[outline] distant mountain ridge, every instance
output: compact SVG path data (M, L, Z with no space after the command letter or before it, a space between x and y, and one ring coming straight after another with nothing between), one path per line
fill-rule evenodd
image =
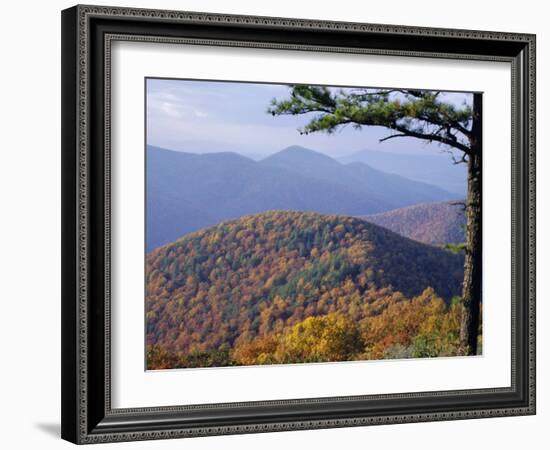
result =
M417 203L421 197L426 202L453 198L453 194L447 192L437 187L408 179L398 175L383 172L375 169L363 163L342 164L326 155L298 146L291 146L262 160L262 164L286 169L303 176L326 181L339 185L344 185L356 191L370 196L386 206L384 208L396 208Z
M290 147L259 162L231 152L200 154L179 152L147 146L147 251L170 242L187 233L230 219L274 209L305 211L356 216L377 213L412 204L453 199L454 195L436 187L379 171L360 163L344 165L325 155L302 147Z
M405 237L427 244L434 245L457 244L465 241L464 230L466 219L463 205L450 202L435 203L414 205L373 215L361 216L364 220L386 228Z
M456 194L460 197L465 197L467 185L467 169L465 164L453 164L451 156L447 153L436 154L394 153L390 151L372 150L366 149L338 159L342 163L346 164L354 162L360 162L366 164L375 169L388 173L397 174L409 179L430 184Z

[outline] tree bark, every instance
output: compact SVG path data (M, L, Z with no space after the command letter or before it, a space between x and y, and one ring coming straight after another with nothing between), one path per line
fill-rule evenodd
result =
M474 101L472 131L472 135L470 139L470 153L468 157L468 191L466 203L466 236L464 274L462 298L463 306L463 314L461 319L460 336L461 346L468 356L477 354L477 342L480 319L482 275L482 176L482 94L474 94Z

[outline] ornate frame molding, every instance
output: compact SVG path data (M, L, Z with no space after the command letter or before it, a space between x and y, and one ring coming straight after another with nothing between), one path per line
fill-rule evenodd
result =
M64 79L63 118L63 202L64 206L63 295L63 378L72 381L63 387L62 435L75 443L89 443L291 430L535 414L535 35L522 34L324 21L93 6L77 6L63 12L63 75ZM526 191L514 177L513 195L520 199L513 206L514 239L518 239L519 258L513 258L513 272L518 262L524 272L512 277L518 290L528 294L516 299L526 308L519 318L513 308L514 335L525 338L524 349L514 339L512 383L511 388L352 397L343 397L266 402L113 410L110 401L110 85L111 43L116 40L285 49L496 61L512 63L513 111L512 129L513 171L525 181ZM473 400L478 395L518 394L520 386L523 392L516 401L500 406L385 414L372 413L362 416L279 421L205 426L194 424L170 426L169 419L186 411L257 406L262 408L332 403L352 400L375 401L395 399L412 402L428 397L462 397ZM355 46L254 41L200 37L153 36L134 32L114 32L107 26L98 31L92 28L99 19L113 22L121 30L130 22L136 26L157 23L172 27L193 26L228 30L232 27L245 28L250 34L263 29L273 33L310 30L325 31L344 37L350 32L363 37L376 36L378 44L386 37L413 38L427 46L421 50ZM90 112L97 95L97 76L104 70L102 103L104 122L98 134ZM103 145L102 180L95 177L98 169L91 163L92 139ZM90 350L103 341L103 369L92 372ZM95 278L99 272L103 273L102 305L92 304ZM442 39L460 42L461 52L443 52L434 43ZM478 50L483 41L500 42L501 53L485 54ZM97 222L102 221L102 239L98 242L91 239L90 232L99 230ZM98 325L91 317L99 306L103 312L103 325ZM97 395L98 386L102 386L102 406L91 401L90 395ZM98 253L104 263L98 266L97 245L104 246ZM94 208L96 200L100 202L101 209ZM516 362L522 370L516 374ZM472 51L463 50L468 43ZM103 339L94 335L103 332ZM96 192L98 182L103 187Z

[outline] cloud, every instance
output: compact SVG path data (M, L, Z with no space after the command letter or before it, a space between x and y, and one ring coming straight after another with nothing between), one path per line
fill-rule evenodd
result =
M273 117L265 112L273 97L284 98L288 93L287 85L183 80L171 80L149 79L147 85L147 135L149 144L190 152L221 151L268 154L294 144L303 145L335 156L367 148L403 152L427 153L440 151L438 146L413 139L397 139L380 144L378 140L387 135L387 130L377 127L364 127L360 132L350 127L332 135L317 133L303 136L296 131L310 119L305 116L285 116ZM471 94L445 93L446 99L455 105L471 99Z

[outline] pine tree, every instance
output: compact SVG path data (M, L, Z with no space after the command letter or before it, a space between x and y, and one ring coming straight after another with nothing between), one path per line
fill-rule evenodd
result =
M392 132L380 141L397 138L410 137L441 144L443 149L449 153L454 163L465 163L468 167L468 190L466 202L466 234L464 276L462 297L463 307L460 336L462 346L467 354L476 354L481 295L481 198L482 180L481 176L482 132L482 94L473 93L473 106L465 105L458 107L444 101L441 92L404 89L378 89L358 88L337 90L322 86L302 85L291 85L289 98L282 100L274 99L267 111L273 115L295 115L312 114L311 120L299 131L303 134L318 132L332 133L349 124L360 130L363 126L381 126Z

